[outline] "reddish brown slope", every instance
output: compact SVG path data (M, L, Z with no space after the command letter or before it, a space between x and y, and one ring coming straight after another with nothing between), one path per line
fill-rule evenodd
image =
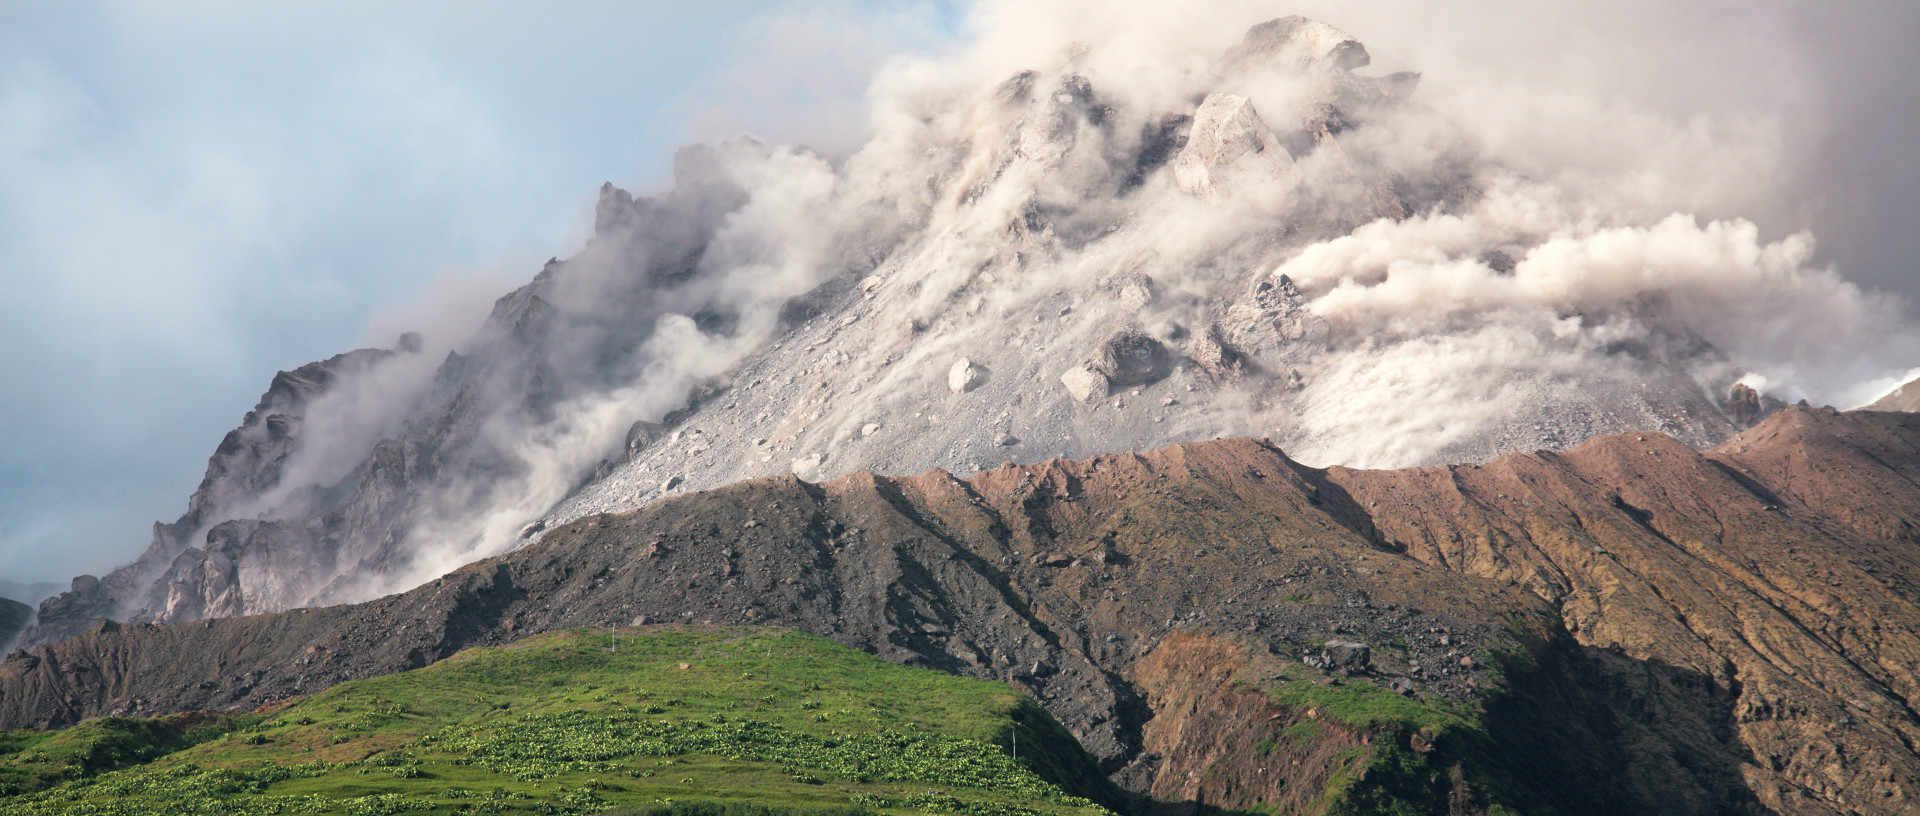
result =
M1706 455L1655 434L1602 437L1567 453L1508 456L1492 464L1384 472L1333 469L1327 476L1368 508L1379 534L1422 561L1524 587L1557 604L1567 627L1584 644L1693 671L1731 692L1737 739L1750 754L1741 771L1763 803L1782 812L1898 813L1920 806L1920 721L1914 710L1920 677L1920 604L1913 588L1920 566L1914 523L1920 511L1920 424L1903 415L1835 412L1796 408L1784 411Z
M1488 465L1385 472L1301 468L1259 441L1231 440L985 472L965 481L937 471L900 479L858 475L820 485L770 478L662 503L631 515L591 517L552 532L539 546L467 567L427 586L370 604L164 627L107 627L0 663L0 727L68 722L106 712L246 706L553 628L648 620L786 623L901 661L1005 680L1037 696L1132 788L1217 807L1300 804L1309 780L1331 778L1330 757L1372 736L1328 728L1325 741L1265 756L1254 749L1303 713L1273 709L1237 683L1271 676L1270 660L1330 635L1406 647L1375 650L1382 674L1418 676L1426 695L1464 699L1494 680L1471 660L1484 649L1526 648L1528 656L1505 667L1504 696L1486 703L1489 732L1510 761L1519 799L1570 813L1899 813L1915 809L1920 777L1915 713L1920 417L1788 410L1704 456L1657 434L1605 437L1568 453L1513 456Z

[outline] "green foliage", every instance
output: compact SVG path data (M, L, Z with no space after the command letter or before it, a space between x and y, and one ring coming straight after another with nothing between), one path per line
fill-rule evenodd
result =
M40 790L57 783L143 763L207 741L258 722L259 717L191 715L169 715L138 719L111 717L97 719L55 733L11 732L0 738L0 744L16 749L0 754L0 796Z
M1030 801L1086 806L1090 801L1067 795L991 743L915 730L811 734L763 721L718 719L714 722L655 719L629 714L596 714L574 711L521 717L517 722L455 728L420 740L422 748L462 756L454 763L478 767L528 783L570 773L611 773L619 770L618 762L637 757L673 757L694 754L807 768L858 781L911 782L992 790Z
M1370 682L1352 681L1326 685L1310 681L1284 683L1268 692L1274 704L1295 710L1315 709L1319 720L1304 720L1281 732L1303 750L1322 734L1323 722L1374 733L1369 745L1352 747L1333 757L1335 766L1313 809L1334 816L1392 816L1446 812L1454 788L1453 771L1457 766L1480 806L1493 810L1506 809L1503 764L1477 711L1449 700L1406 697ZM1410 747L1415 739L1425 744L1421 753Z
M658 804L641 808L625 808L608 811L608 816L874 816L874 811L857 807L838 807L804 808L759 805L734 802L723 803L703 802Z
M1318 708L1322 714L1341 724L1361 728L1395 728L1425 733L1431 738L1453 729L1478 729L1477 718L1462 706L1447 700L1424 701L1404 696L1370 682L1344 682L1337 685L1322 685L1311 682L1285 683L1270 693L1270 697L1276 704L1295 709Z
M1320 723L1312 720L1304 720L1288 727L1282 731L1282 736L1290 739L1294 742L1296 749L1304 751L1313 740L1318 737L1321 729Z
M867 816L875 809L997 816L1097 816L1108 812L1083 793L1116 803L1120 797L1077 743L1034 703L1002 685L898 666L811 635L781 630L741 628L724 630L659 630L621 638L619 653L606 653L603 633L556 633L502 648L471 650L421 670L342 685L289 706L272 718L228 719L222 730L194 733L199 744L108 750L37 790L0 798L0 816L159 814L270 814L533 813L556 814L643 813L652 816ZM46 755L58 745L121 745L100 735L143 731L120 721L97 721L57 734L0 737L0 764ZM1019 761L1007 749L1017 730Z

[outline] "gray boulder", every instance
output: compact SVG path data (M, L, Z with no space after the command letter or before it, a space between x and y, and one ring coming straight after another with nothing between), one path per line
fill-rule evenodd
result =
M1112 336L1101 347L1091 367L1105 377L1110 385L1119 387L1148 384L1165 378L1171 371L1171 356L1163 344L1149 335L1136 331L1123 331Z
M1326 667L1351 671L1361 671L1367 669L1370 663L1371 653L1370 647L1364 643L1340 640L1329 640L1324 644L1323 651Z

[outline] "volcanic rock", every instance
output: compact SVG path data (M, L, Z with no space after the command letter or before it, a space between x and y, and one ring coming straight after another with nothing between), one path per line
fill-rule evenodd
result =
M33 617L34 609L26 604L7 598L0 598L0 651L10 646L25 629Z
M1149 335L1135 331L1123 331L1107 339L1101 346L1090 368L1104 376L1110 386L1123 387L1149 384L1165 378L1170 370L1170 354L1160 342Z
M1327 641L1322 649L1327 667L1351 671L1362 671L1368 668L1371 658L1371 648L1365 643L1335 639Z
M673 499L629 515L597 516L548 532L540 545L475 564L401 595L356 605L174 625L103 627L0 663L0 728L69 723L141 701L141 711L252 707L349 679L423 665L460 649L558 628L618 624L642 613L663 620L765 621L809 629L899 661L1003 680L1034 695L1135 790L1190 792L1194 803L1231 810L1276 794L1253 766L1233 786L1189 786L1205 768L1272 736L1248 726L1296 717L1233 681L1316 639L1406 643L1401 694L1467 701L1495 681L1507 689L1486 705L1490 736L1524 764L1523 796L1566 813L1847 813L1864 801L1891 813L1911 809L1920 786L1919 727L1912 719L1920 625L1920 419L1901 413L1824 411L1793 406L1704 455L1654 432L1601 438L1568 452L1510 455L1490 464L1387 471L1305 468L1255 440L1229 439L1133 454L989 470L963 481L938 470L902 479L861 474L814 485L784 475ZM642 557L637 541L671 541L666 553ZM1493 656L1495 668L1460 662L1461 653Z
M950 367L947 379L948 388L954 393L964 393L972 390L980 384L985 378L985 370L974 364L966 358L960 358Z
M1025 464L1242 434L1269 436L1309 461L1390 466L1490 460L1507 451L1563 450L1598 434L1654 427L1702 450L1738 431L1718 398L1731 383L1701 383L1693 372L1729 370L1705 343L1664 341L1665 320L1640 320L1659 336L1581 361L1580 387L1527 355L1484 375L1501 383L1475 404L1367 389L1376 411L1353 412L1353 373L1400 347L1361 324L1333 324L1313 311L1327 281L1301 288L1273 271L1291 258L1370 222L1468 208L1493 166L1431 112L1404 103L1412 80L1355 76L1366 50L1353 38L1310 20L1287 18L1253 28L1237 50L1200 57L1191 93L1149 104L1079 73L1077 57L1018 72L999 85L938 100L947 110L839 162L741 140L676 153L672 188L646 197L603 186L590 242L577 256L546 262L525 286L499 297L482 328L439 361L388 351L361 351L284 373L208 463L208 476L181 519L156 526L146 554L83 591L47 599L28 643L69 637L101 617L154 622L360 601L427 581L454 560L533 547L573 520L636 510L667 495L788 473L818 455L808 480L858 473L968 472L1013 453ZM1233 92L1273 82L1299 91L1299 104L1253 105ZM1444 434L1361 427L1350 420L1364 413L1404 430L1451 411ZM1102 344L1129 325L1146 338L1100 366ZM971 361L953 398L954 360L962 352L992 355L991 372ZM1193 236L1179 220L1219 212L1223 230ZM762 218L777 199L820 218ZM1417 161L1369 147L1418 141ZM1099 410L1123 387L1132 410ZM1517 245L1461 246L1462 259ZM805 223L800 236L753 226ZM1176 393L1179 412L1145 410ZM1161 343L1185 346L1189 368Z
M1194 115L1186 146L1172 162L1174 176L1181 189L1204 200L1217 200L1236 190L1259 195L1277 205L1305 179L1287 150L1265 124L1246 97L1224 94L1208 95Z
M1089 366L1083 365L1069 369L1060 376L1060 381L1075 401L1081 403L1094 403L1105 399L1109 390L1109 383L1105 375Z

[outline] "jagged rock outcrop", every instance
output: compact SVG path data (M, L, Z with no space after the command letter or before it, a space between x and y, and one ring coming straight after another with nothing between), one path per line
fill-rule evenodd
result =
M1259 441L1231 439L1079 461L1003 467L963 480L938 471L901 479L860 474L816 485L779 476L667 501L633 514L592 516L548 533L537 546L466 567L408 593L365 604L181 625L111 625L0 663L0 727L58 725L99 713L252 706L343 680L425 664L463 648L559 627L627 624L633 620L786 623L901 661L1006 681L1037 696L1129 786L1233 808L1282 793L1254 785L1262 766L1236 761L1197 786L1190 773L1235 755L1291 716L1218 681L1288 650L1337 639L1369 644L1371 683L1411 677L1421 694L1467 699L1494 681L1484 660L1497 657L1504 693L1486 702L1492 735L1532 768L1530 800L1569 813L1900 813L1915 806L1920 675L1920 420L1906 414L1826 411L1793 407L1704 455L1657 433L1603 437L1569 452L1511 455L1491 464L1390 471L1305 468Z
M409 332L393 350L360 350L279 374L242 425L223 440L185 514L172 524L155 524L152 543L138 560L101 578L80 576L69 591L42 602L38 621L23 640L35 644L71 636L103 618L124 621L183 621L266 612L364 598L410 585L458 564L437 551L418 564L421 552L474 546L470 528L438 541L446 517L485 516L510 503L530 464L506 428L549 425L568 400L601 388L623 361L606 351L645 338L670 302L650 309L581 311L581 299L643 301L689 276L723 214L740 206L740 193L713 149L683 150L675 167L682 184L665 202L635 198L612 187L602 191L595 243L574 260L550 262L530 284L502 297L463 353L449 353L437 366L425 364L423 337ZM661 426L634 418L624 437L593 448L612 453L600 476L661 436ZM566 284L603 266L638 265L616 293L597 280L590 294ZM571 479L521 516L534 517L581 480ZM499 538L510 542L525 517Z
M0 645L11 644L26 628L34 615L34 608L28 605L8 598L0 597Z
M1737 427L1744 429L1751 427L1785 407L1785 403L1775 398L1760 393L1745 383L1736 383L1729 392L1726 409L1729 417Z
M281 502L298 503L305 498L288 489L305 485L283 485L284 470L301 446L306 413L339 382L356 378L394 354L386 350L362 349L277 374L253 410L247 413L240 426L226 435L210 459L205 476L188 503L187 512L170 524L155 523L148 548L137 560L102 577L77 576L68 591L42 601L37 622L24 636L29 643L56 640L80 632L100 619L151 616L160 611L149 605L154 596L173 595L173 587L157 583L164 575L205 570L194 562L205 552L194 545L203 541L208 527L234 515L268 509ZM305 577L288 574L277 580L297 583ZM190 604L204 607L208 599L196 598Z
M1217 200L1236 191L1263 195L1263 206L1277 209L1285 205L1287 195L1306 180L1291 155L1267 127L1246 97L1217 93L1206 98L1194 114L1185 148L1172 160L1173 175L1182 190L1206 200Z

